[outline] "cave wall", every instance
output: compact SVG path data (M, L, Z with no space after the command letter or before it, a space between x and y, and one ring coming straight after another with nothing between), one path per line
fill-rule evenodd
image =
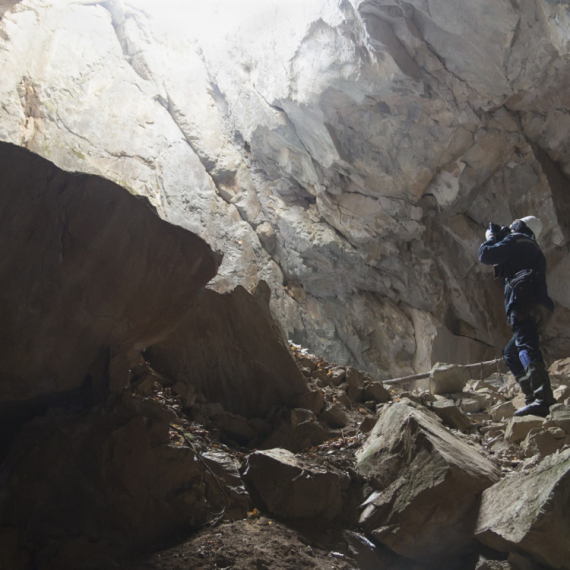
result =
M54 4L26 0L9 10L0 21L0 139L32 150L66 170L98 174L149 200L162 218L194 232L225 256L211 288L226 293L239 284L251 290L263 278L273 290L271 308L289 337L340 363L349 363L384 377L425 370L436 360L471 361L498 355L508 333L503 318L500 292L489 271L477 263L477 249L489 220L504 224L530 213L541 217L545 228L540 240L549 260L549 281L557 306L547 350L552 357L564 354L570 346L568 330L570 301L564 285L568 272L568 74L568 11L564 5L543 0L514 2L415 0L403 4L381 0L264 2L255 15L234 5L212 15L205 8L168 14L165 7L140 0L82 4L64 1Z

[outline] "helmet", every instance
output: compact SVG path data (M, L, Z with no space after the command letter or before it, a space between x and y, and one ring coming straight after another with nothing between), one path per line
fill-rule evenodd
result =
M537 240L541 232L543 227L542 223L539 219L534 216L527 216L522 218L514 220L510 227L512 227L515 223L520 222L524 222L528 228L532 231Z

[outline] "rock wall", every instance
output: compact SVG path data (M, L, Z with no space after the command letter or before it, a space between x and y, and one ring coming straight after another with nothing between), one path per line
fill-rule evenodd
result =
M548 350L554 357L569 349L570 298L564 284L568 271L568 94L568 13L565 5L544 0L513 2L415 0L405 3L376 0L277 2L218 8L214 2L188 9L141 1L89 2L24 0L5 13L0 23L0 139L32 150L66 170L98 174L149 200L164 219L191 230L225 255L220 271L210 286L223 293L240 284L250 290L263 278L273 290L272 310L290 338L339 363L350 363L383 377L428 369L435 360L465 362L495 356L506 339L500 292L489 271L477 263L477 249L489 220L504 224L529 213L541 217L545 228L541 243L548 256L550 289L557 304Z

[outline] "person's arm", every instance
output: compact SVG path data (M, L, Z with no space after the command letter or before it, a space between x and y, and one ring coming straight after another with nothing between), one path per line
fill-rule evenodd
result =
M500 265L507 261L512 257L515 244L509 235L506 238L498 242L493 239L489 239L480 246L479 253L479 259L483 264L490 265Z

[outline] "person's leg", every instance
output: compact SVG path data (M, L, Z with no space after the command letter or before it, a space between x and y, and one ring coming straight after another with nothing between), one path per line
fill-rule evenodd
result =
M551 405L556 402L553 396L548 373L545 366L539 344L539 335L537 319L530 317L516 323L517 334L515 336L515 344L518 350L520 360L526 371L525 375L518 381L525 395L525 407L515 412L516 416L532 415L546 416ZM527 402L527 391L532 393L534 401Z
M516 379L523 376L525 372L525 368L522 364L519 357L519 351L516 343L517 339L517 333L515 328L513 326L513 336L507 344L503 352L503 358L506 365Z
M506 346L503 353L503 358L505 363L519 385L525 397L525 406L531 403L535 400L530 380L526 375L525 367L521 361L519 355L519 351L517 346L518 332L516 325L512 325L513 336Z
M516 347L521 364L526 370L531 362L542 362L543 359L539 344L539 336L538 327L536 321L530 317L522 321L517 322L515 326L516 327L515 342Z

